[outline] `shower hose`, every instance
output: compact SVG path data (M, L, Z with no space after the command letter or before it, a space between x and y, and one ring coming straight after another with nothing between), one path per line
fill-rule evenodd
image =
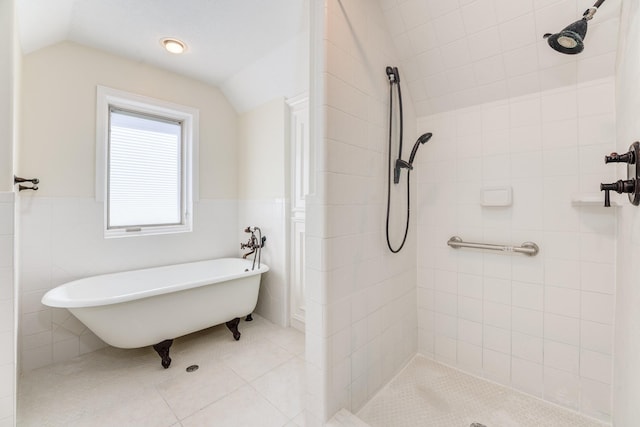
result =
M388 174L387 197L386 222L386 239L388 247L392 253L397 253L401 251L406 241L408 232L410 215L410 177L411 169L407 169L407 198L406 221L404 235L401 243L398 247L394 249L390 241L389 231L391 190L392 162L391 158L392 140L393 105L393 87L395 82L397 89L399 109L399 150L398 159L402 159L403 124L403 113L401 89L399 79L390 79L389 85L389 136L388 141L389 145L388 150Z

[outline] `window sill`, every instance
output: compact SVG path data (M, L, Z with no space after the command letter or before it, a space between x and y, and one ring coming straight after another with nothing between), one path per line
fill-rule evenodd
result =
M112 229L105 230L104 235L105 239L130 237L147 236L171 234L184 233L192 232L192 226L190 225L169 226L147 227L136 227Z

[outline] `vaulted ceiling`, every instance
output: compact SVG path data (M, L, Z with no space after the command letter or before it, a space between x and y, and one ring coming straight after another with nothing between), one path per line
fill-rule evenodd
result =
M426 115L505 98L527 94L614 75L621 0L606 0L589 24L584 51L577 55L565 55L552 50L542 36L546 33L555 33L580 18L585 10L593 5L596 0L379 0L400 59L398 66L415 105L418 116Z
M234 74L264 55L290 40L307 28L307 1L292 0L99 0L17 0L18 27L22 49L25 54L64 40L69 40L144 62L198 79L217 86ZM188 52L178 57L161 49L160 39L164 37L174 37L182 40L188 44Z
M613 75L621 0L606 0L590 23L584 50L580 55L563 55L551 50L541 35L549 32L554 33L581 17L594 0L379 0L400 59L399 66L405 88L410 92L419 116L535 92ZM55 0L17 0L19 29L23 52L27 53L63 40L70 40L162 67L218 86L249 64L305 30L307 23L307 2L300 0ZM190 51L179 59L159 48L161 37L177 37L187 42Z

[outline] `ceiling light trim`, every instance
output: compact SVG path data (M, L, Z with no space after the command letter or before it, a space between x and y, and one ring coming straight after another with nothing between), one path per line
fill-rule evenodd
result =
M178 55L183 53L187 51L187 44L179 39L171 37L165 37L160 40L160 42L163 47L167 52Z

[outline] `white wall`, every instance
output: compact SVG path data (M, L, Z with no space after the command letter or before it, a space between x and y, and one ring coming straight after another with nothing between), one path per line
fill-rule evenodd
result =
M386 246L384 231L386 200L386 144L388 108L388 83L385 72L386 65L396 65L396 57L378 3L365 0L349 1L327 0L313 10L314 40L313 71L316 75L312 92L312 142L316 155L314 164L317 169L315 191L307 200L306 243L306 320L307 360L309 364L309 425L318 425L342 407L356 411L402 368L416 350L415 219L412 223L407 244L400 254L391 254ZM405 100L405 145L410 149L415 136L415 120L411 100L409 96ZM396 213L392 235L395 243L404 223L403 213ZM394 209L404 210L400 197L406 187L394 187Z
M16 397L16 369L14 308L15 304L14 281L14 258L13 254L14 236L14 192L0 192L0 426L7 427L14 426Z
M13 126L12 122L13 118L14 88L14 43L15 37L14 28L14 9L12 0L3 0L0 3L0 26L3 38L6 42L0 53L0 96L0 129L2 133L0 135L0 191L10 191L13 187Z
M287 182L289 167L287 152L289 138L287 108L283 98L276 98L240 116L238 132L238 160L237 175L239 196L238 217L238 241L247 242L249 235L241 230L248 226L258 226L267 238L266 245L262 252L262 261L269 265L270 271L262 277L259 299L256 312L277 324L284 326L288 323L286 298L288 290L287 234L286 230L288 211Z
M69 42L63 42L25 56L23 70L22 119L20 148L23 154L19 164L21 174L38 176L42 182L38 195L50 197L94 197L95 179L95 88L97 84L195 107L200 110L200 199L235 199L237 191L235 173L236 147L236 114L220 90L203 83L143 64Z
M282 198L286 196L286 181L289 165L286 157L288 136L286 132L288 131L286 113L286 107L284 99L280 97L272 100L254 109L239 116L238 129L238 164L237 168L238 198L243 199L265 199Z
M236 158L237 115L222 93L217 88L136 62L71 43L62 43L24 56L22 70L21 130L19 174L41 178L40 191L21 195L21 273L20 284L21 302L20 325L22 369L27 370L94 350L104 345L66 310L50 309L39 303L46 290L73 279L103 273L210 258L237 255L238 229ZM97 84L198 108L200 112L200 132L199 199L194 205L194 231L190 233L105 240L102 235L103 207L94 197L95 167L95 94Z
M290 98L308 91L309 83L309 35L306 31L298 35L238 72L221 85L221 89L239 113L247 112L278 97Z
M640 212L637 207L626 203L619 209L617 255L617 290L616 297L614 379L613 402L614 407L613 418L615 426L629 426L637 424L640 414L638 403L640 399L640 328L640 316L638 310L638 303L640 296L637 261L640 256L639 232L640 222ZM616 81L618 118L616 147L621 153L626 151L631 143L640 139L640 79L640 7L637 1L624 0L618 51L618 57ZM626 179L623 167L616 167L620 179Z
M16 296L14 290L14 271L16 259L14 255L14 195L12 191L13 183L13 150L15 134L15 118L14 105L18 93L16 71L19 65L16 56L17 41L15 25L14 4L12 0L0 0L0 33L6 42L0 50L0 426L11 427L15 425L16 398L16 351L15 316Z
M615 150L615 119L614 80L609 78L417 119L419 132L432 131L434 135L421 154L418 167L418 273L419 351L442 362L608 422L611 415L611 383L616 251L616 208L602 208L604 194L599 192L599 183L615 181L615 167L604 165L603 156ZM466 241L518 245L529 240L538 243L541 252L535 257L449 248L445 242L456 234ZM508 207L481 207L480 202L481 187L506 186L513 188L513 205ZM573 196L593 196L595 203L585 206L572 205ZM627 203L625 198L614 193L611 200Z

